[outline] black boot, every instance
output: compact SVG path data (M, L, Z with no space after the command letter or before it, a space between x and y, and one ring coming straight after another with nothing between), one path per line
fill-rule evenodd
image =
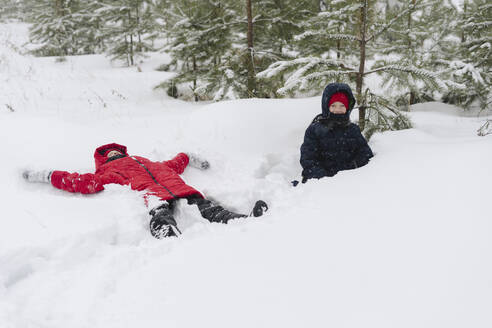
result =
M188 204L193 204L197 205L202 217L206 219L211 222L215 222L226 223L230 220L238 218L243 218L248 216L243 214L238 214L225 209L222 206L215 204L211 201L206 199L195 197L189 197L188 200Z
M169 237L177 236L177 233L180 233L175 220L173 216L173 204L168 204L170 203L166 202L161 205L151 210L149 213L152 217L150 221L150 231L153 236L158 239Z

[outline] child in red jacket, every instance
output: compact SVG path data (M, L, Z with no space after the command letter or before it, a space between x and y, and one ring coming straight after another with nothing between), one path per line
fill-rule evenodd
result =
M126 146L113 143L98 147L94 154L96 169L95 173L80 174L63 171L23 171L23 178L30 182L41 182L50 183L55 187L70 192L77 192L85 194L91 194L104 190L104 185L113 183L123 185L130 185L131 189L141 191L146 190L146 196L156 196L162 201L161 205L151 210L150 230L153 236L159 239L164 237L175 236L180 233L173 215L176 200L184 198L191 204L197 205L202 216L211 222L227 223L231 219L247 217L247 215L234 213L204 198L202 194L184 182L180 176L188 164L194 167L204 170L209 168L209 163L199 158L195 155L180 153L170 161L155 162L139 156L129 156ZM268 208L265 202L257 201L250 215L257 217L262 215Z

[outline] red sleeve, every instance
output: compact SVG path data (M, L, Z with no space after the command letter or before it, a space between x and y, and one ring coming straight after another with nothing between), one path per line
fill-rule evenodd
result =
M184 153L180 153L177 155L171 160L163 162L166 165L176 172L178 174L182 174L187 166L189 162L189 157Z
M64 171L53 171L51 175L51 184L55 187L69 192L86 194L90 194L98 192L104 190L102 182L97 178L95 174L90 173L84 174L75 173L71 173Z

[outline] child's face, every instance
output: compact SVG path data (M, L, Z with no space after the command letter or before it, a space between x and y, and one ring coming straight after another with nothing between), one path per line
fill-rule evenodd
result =
M110 158L114 156L121 155L122 155L122 153L116 150L113 150L109 152L106 156L108 158Z
M334 114L345 114L347 110L344 104L340 102L336 101L337 102L332 103L329 108L329 111Z

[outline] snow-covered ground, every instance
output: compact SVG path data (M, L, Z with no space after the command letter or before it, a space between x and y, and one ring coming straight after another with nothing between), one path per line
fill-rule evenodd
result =
M0 25L0 147L2 152L0 201L0 328L152 327L389 327L492 327L492 217L490 204L492 136L479 137L475 134L485 117L463 117L459 109L434 102L413 107L414 129L374 135L370 143L376 155L367 166L293 188L289 182L300 176L299 149L305 128L320 109L320 97L290 100L243 100L200 105L170 99L162 92L151 89L170 74L153 71L167 57L157 53L140 65L142 69L113 67L104 56L69 57L64 63L21 55L13 49L25 39L25 25ZM208 172L187 168L183 179L233 210L248 212L256 199L268 201L271 210L261 218L239 220L226 225L208 223L201 218L196 208L180 203L176 217L184 234L176 239L154 240L148 231L148 213L141 196L125 187L109 184L104 192L88 196L66 193L43 184L26 184L19 175L23 168L93 172L93 154L96 146L113 141L127 145L130 153L158 160L168 159L180 150L199 153L212 163Z

